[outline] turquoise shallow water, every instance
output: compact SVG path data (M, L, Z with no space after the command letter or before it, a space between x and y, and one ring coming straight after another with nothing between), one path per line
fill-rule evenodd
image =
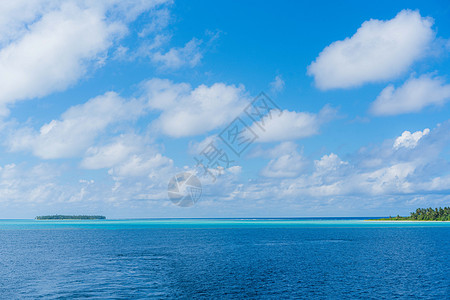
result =
M450 227L450 222L396 222L374 221L368 221L364 218L291 218L287 219L279 218L270 219L252 218L238 218L234 219L130 219L108 220L89 220L83 221L79 220L49 221L25 220L0 220L0 230L5 229L112 229L137 229L184 228L188 229L203 228L309 228L322 227L337 228L347 227L360 228L381 228L392 227L396 228L415 227Z
M177 219L72 221L0 220L0 299L174 299L292 299L449 299L450 291L450 223L432 222L369 222L362 219Z

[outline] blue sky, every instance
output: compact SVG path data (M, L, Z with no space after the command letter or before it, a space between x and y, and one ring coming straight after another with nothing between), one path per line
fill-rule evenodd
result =
M376 216L406 214L418 207L448 206L450 198L450 77L450 3L443 1L320 2L163 1L61 1L39 0L6 2L0 5L0 218L30 218L42 214L103 214L111 218L169 217ZM265 132L250 121L249 125L259 136L239 158L217 137L260 92L265 92L283 112L265 120ZM168 199L167 186L170 179L181 171L196 174L203 186L202 198L192 207L178 207ZM226 166L210 165L208 171L218 176L215 180L196 165L195 160L211 142L225 152L234 163Z

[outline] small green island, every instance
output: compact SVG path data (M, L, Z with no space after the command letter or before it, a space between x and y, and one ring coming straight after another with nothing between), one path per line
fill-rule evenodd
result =
M410 212L410 216L404 217L398 215L395 217L384 218L378 219L373 219L369 221L450 221L450 207L446 207L442 208L440 207L435 209L431 208L419 208L414 212Z
M38 216L37 215L36 220L103 220L107 218L105 216L95 215L49 215L47 216Z

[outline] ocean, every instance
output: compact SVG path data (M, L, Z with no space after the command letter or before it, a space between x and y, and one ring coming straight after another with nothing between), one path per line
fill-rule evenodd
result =
M140 220L64 221L0 220L0 299L143 299L147 298L166 299L176 298L193 299L287 299L291 298L312 299L450 299L450 222L370 222L355 218L312 219L162 219Z

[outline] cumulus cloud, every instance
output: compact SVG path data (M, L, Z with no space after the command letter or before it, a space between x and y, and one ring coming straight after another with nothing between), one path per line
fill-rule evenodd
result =
M185 83L176 84L168 80L153 79L146 82L142 85L150 108L161 111L160 115L154 122L154 127L165 134L174 137L181 137L197 135L210 131L226 124L240 114L248 101L248 99L243 86L227 85L223 83L216 83L210 86L200 85L194 89L189 85Z
M256 151L258 157L270 158L270 162L261 172L262 177L255 180L239 180L240 166L233 167L222 174L215 184L206 184L208 177L202 178L202 183L205 183L204 196L198 204L197 209L211 205L227 209L238 207L243 210L257 211L263 207L266 213L269 206L287 213L296 213L305 207L314 208L313 213L326 207L329 214L333 212L343 212L349 207L367 211L378 209L386 214L386 205L409 205L413 208L426 204L434 203L438 206L449 199L445 196L450 190L449 162L439 155L447 145L450 139L449 128L450 124L447 122L429 131L423 130L427 142L420 140L415 147L402 147L400 151L393 147L394 140L388 140L377 146L364 147L344 160L335 153L328 153L311 162L299 152L295 143L285 142L267 150ZM133 135L122 135L109 142L95 147L87 156L96 156L103 163L96 168L109 168L109 173L113 179L112 183L99 184L90 180L86 180L77 185L73 184L69 187L55 183L58 173L44 165L33 171L12 165L0 166L0 192L4 196L0 201L24 203L24 199L46 204L46 198L53 199L47 203L58 201L67 206L71 202L86 203L101 199L116 207L138 211L144 211L171 205L166 199L167 182L176 171L170 159L154 151L146 152ZM125 149L128 142L139 146L134 149ZM377 164L365 164L367 160L380 162Z
M341 188L336 192L341 194L378 195L389 195L423 193L430 191L429 184L439 178L447 178L448 161L439 156L447 144L450 137L448 129L450 124L446 122L433 130L425 129L412 134L404 133L399 137L395 139L394 145L388 141L380 146L367 149L360 150L346 166L348 172L334 182ZM438 193L450 189L450 185L445 184L446 180L440 180L441 186L434 185L434 191ZM427 143L420 142L427 135ZM375 164L371 163L367 164L366 161L379 161ZM402 151L398 151L401 147Z
M258 134L259 138L256 140L259 142L267 142L280 141L293 140L308 137L319 133L320 126L330 121L335 117L337 113L335 109L328 106L326 106L317 114L305 112L299 112L284 110L281 115L273 112L271 118L265 116L264 123L265 121L264 131L260 130L257 124L252 124L251 129Z
M123 134L114 138L108 143L91 147L86 151L85 156L81 163L81 167L87 169L95 169L110 168L108 173L113 176L118 180L123 178L144 176L149 177L157 177L159 172L160 176L163 169L171 169L173 164L171 159L160 154L144 137L133 134Z
M394 149L405 148L415 148L422 137L429 134L431 131L427 128L422 131L417 131L411 134L411 132L409 131L404 131L401 136L400 136L395 139L394 146L393 144Z
M300 171L303 165L302 158L301 156L289 154L286 154L282 156L271 160L267 166L262 170L261 174L266 177L293 177L297 175Z
M56 91L61 91L78 81L87 71L89 67L95 67L95 63L99 64L103 62L108 49L127 32L127 22L131 21L144 11L153 7L163 1L149 1L145 3L141 1L108 1L100 3L87 1L3 1L0 7L0 108L2 115L7 114L7 105L16 101L44 96Z
M290 177L295 177L301 172L305 165L305 160L302 156L297 150L297 145L291 142L284 142L272 149L265 152L267 155L272 158L267 165L263 169L260 174L267 177L279 178Z
M24 128L13 131L6 143L12 151L30 151L35 155L45 159L64 158L76 156L85 151L94 142L95 138L109 126L115 123L133 120L142 114L143 105L138 100L133 100L127 101L114 92L110 92L92 99L83 104L72 107L62 114L61 119L52 121L42 126L38 132L31 128Z
M325 173L329 173L338 169L342 166L348 164L348 162L342 161L336 154L332 153L331 154L322 156L320 160L316 160L314 161L316 172L321 174Z
M418 11L402 10L393 19L385 21L372 19L363 23L353 36L344 40L334 42L325 48L314 61L308 67L308 74L314 77L316 86L324 90L338 88L346 88L359 86L365 83L389 80L397 77L405 72L416 61L425 55L436 34L432 31L433 19L422 17Z
M370 112L375 115L395 115L407 113L417 112L428 106L435 105L442 105L450 100L450 84L445 84L445 81L441 78L428 75L423 75L418 78L409 78L402 86L395 88L392 84L383 89L371 106Z
M163 168L169 169L172 167L173 161L169 158L164 156L159 153L154 154L140 154L142 155L137 154L133 155L126 160L122 163L115 166L108 173L115 176L123 177L127 177L146 176L156 178L160 176Z
M401 152L393 147L393 140L388 140L379 145L364 147L344 160L334 153L324 155L319 159L313 161L312 168L308 167L310 163L305 159L306 167L301 168L297 175L292 177L286 176L263 178L245 184L234 197L249 200L270 199L270 203L275 203L289 207L293 202L297 208L303 204L308 207L316 205L322 207L329 207L333 209L343 210L347 206L358 207L358 210L370 210L377 207L385 207L389 202L385 201L391 197L400 204L417 206L419 201L412 201L417 198L432 199L441 205L446 201L441 194L450 192L450 176L448 172L450 162L441 156L450 139L450 124L448 120L431 131L426 130L422 131L422 135L426 134L427 142L420 142L414 147L402 147ZM295 145L284 143L273 149L273 155L282 155L283 152L295 149ZM259 150L256 156L269 156L268 152Z
M109 168L118 164L124 161L128 158L134 153L138 152L144 145L144 143L140 137L133 135L121 135L118 137L114 138L114 141L103 145L99 145L88 148L86 152L83 160L81 163L81 167L88 169L96 169Z

